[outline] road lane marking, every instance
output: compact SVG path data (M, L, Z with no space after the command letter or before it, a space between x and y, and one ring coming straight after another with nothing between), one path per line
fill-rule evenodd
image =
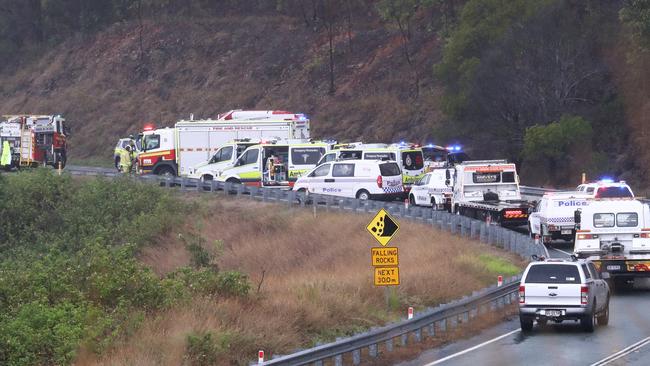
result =
M475 350L482 347L500 340L509 336L513 334L521 331L521 328L517 329L497 337L472 347L456 353L445 357L423 366L431 366L436 365L451 359L457 357Z
M574 253L567 252L563 250L555 248L550 248L552 249L562 253L568 256L570 256Z
M650 337L647 337L623 349L618 352L611 355L597 362L590 365L591 366L602 366L619 359L649 344L650 344Z

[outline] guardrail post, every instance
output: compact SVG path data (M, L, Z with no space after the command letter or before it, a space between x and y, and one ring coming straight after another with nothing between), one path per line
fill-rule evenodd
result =
M401 346L406 346L408 342L408 333L407 333L400 335L400 342Z
M224 186L224 190L227 194L231 194L230 193L232 186L232 182L225 182Z
M212 180L211 182L210 180L210 192L214 192L216 189L216 181Z
M469 315L470 319L471 319L475 318L478 314L478 308L474 308L470 309Z
M385 341L385 347L387 352L392 352L393 350L393 340L392 338Z
M488 242L488 238L487 231L488 227L487 224L481 223L480 226L480 232L479 234L480 240L482 243L486 243Z
M431 323L425 328L428 336L431 337L435 336L435 323Z
M181 180L181 191L185 190L186 184L187 180L186 182L186 178L183 177Z
M375 358L378 356L378 345L376 344L371 344L369 347L369 356Z
M416 342L421 342L422 338L422 330L421 328L414 331L414 338Z
M287 196L288 194L288 200L289 208L292 209L293 209L294 202L296 201L296 192L294 191L288 191Z
M314 362L314 366L323 366L323 361L321 360L316 361Z
M239 184L237 187L237 196L241 196L242 195L244 190L244 186L243 184Z
M361 354L359 349L352 351L353 364L355 365L359 365L361 362Z
M439 329L441 332L445 332L447 328L447 319L443 319L439 321Z
M268 189L264 189L263 187L262 192L262 200L263 202L267 202L268 201L269 191Z
M336 355L334 358L334 365L337 366L343 366L343 362L342 355Z

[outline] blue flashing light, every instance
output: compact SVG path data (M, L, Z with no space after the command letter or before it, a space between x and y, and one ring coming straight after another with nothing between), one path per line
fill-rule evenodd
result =
M459 151L461 150L461 146L457 145L454 146L454 151Z
M426 147L429 148L433 148L433 144L427 144Z
M614 181L615 180L609 177L602 177L600 180L600 182L605 183L613 183Z

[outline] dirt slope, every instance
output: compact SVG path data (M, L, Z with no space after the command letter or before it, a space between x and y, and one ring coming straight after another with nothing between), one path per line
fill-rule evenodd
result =
M414 64L420 79L420 94L414 98L414 73L403 54L401 40L396 32L387 31L382 25L370 22L356 24L350 41L343 33L335 39L336 93L329 95L328 39L325 34L309 28L295 18L257 16L233 17L211 20L144 22L141 53L140 27L135 23L117 24L93 37L72 39L39 53L39 57L28 57L17 67L1 72L0 111L4 113L63 113L73 129L72 157L108 157L116 139L130 132L138 131L146 120L167 126L191 113L198 117L208 117L234 108L286 109L308 113L312 119L312 130L317 137L390 141L405 138L419 140L431 138L431 129L440 118L437 103L439 91L433 85L431 67L439 57L440 43L433 33L418 32L411 42Z

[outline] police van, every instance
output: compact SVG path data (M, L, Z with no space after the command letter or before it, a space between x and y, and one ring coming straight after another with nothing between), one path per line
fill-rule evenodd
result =
M252 186L277 187L291 187L296 179L316 166L317 161L329 150L329 144L322 142L300 142L274 141L248 147L237 159L232 166L225 168L215 180L226 182L240 183Z
M384 160L393 161L397 163L401 169L403 181L406 190L408 190L414 182L422 177L424 173L424 159L422 149L414 145L406 144L380 144L382 143L370 144L354 143L347 146L342 145L324 155L318 163L318 165L327 162L338 160L352 159L375 160Z
M431 172L426 174L413 184L409 193L409 202L413 205L432 207L439 210L448 209L451 202L452 191L453 182L451 182L452 176L447 180L447 169L435 169Z
M583 192L575 191L577 192L558 192L546 193L533 209L529 216L529 231L531 236L539 235L545 244L554 240L562 239L566 241L572 241L574 237L575 233L574 213L576 209L589 206L592 201L590 196Z
M249 147L260 144L262 141L258 139L240 139L226 144L219 148L209 161L201 163L189 169L188 177L190 178L201 179L202 181L211 180L219 176L224 169L233 165L238 157Z
M343 197L356 198L364 200L372 199L379 200L392 200L403 197L404 191L402 181L402 175L398 164L394 161L372 160L339 160L321 164L306 175L298 178L292 189L299 192L305 192L338 196Z

